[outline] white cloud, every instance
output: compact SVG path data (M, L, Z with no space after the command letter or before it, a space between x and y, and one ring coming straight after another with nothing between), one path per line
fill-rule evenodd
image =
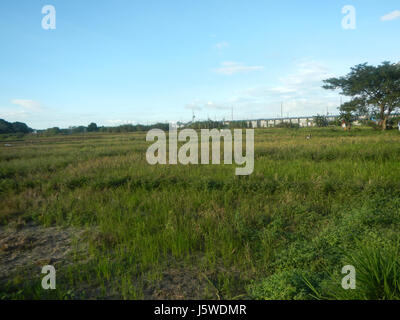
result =
M3 118L4 117L6 119L15 119L24 118L24 119L28 118L30 114L26 111L25 110L11 111L7 111L7 110L1 112Z
M39 102L38 102L31 100L19 99L15 99L11 101L11 103L19 106L32 111L39 111L43 108L42 107Z
M209 101L204 101L196 100L192 102L186 105L185 104L185 109L188 109L194 111L200 111L208 109L212 109L223 110L230 109L230 107L227 102L215 103L217 102Z
M337 108L340 102L340 98L338 94L334 92L326 90L321 87L323 84L322 80L335 76L326 65L317 61L304 60L294 65L293 71L282 77L269 85L262 85L244 89L236 92L233 96L229 97L217 103L204 99L203 102L196 100L192 105L205 113L208 107L212 109L222 118L230 119L231 115L231 108L234 107L234 118L239 119L280 117L280 106L283 101L283 110L284 116L309 116L326 113L327 107L330 114L338 113ZM225 67L236 66L236 64L224 64Z
M327 93L328 92L321 89L322 84L322 80L329 78L333 76L323 64L313 61L304 61L297 64L293 72L283 77L279 78L275 85L255 87L244 90L242 94L253 97L268 97L272 99L286 99L298 97L311 96L323 92Z
M395 10L395 11L388 13L388 14L381 17L381 21L387 21L394 20L398 18L400 18L400 10Z
M322 80L326 79L332 76L328 71L328 70L323 64L313 61L303 61L296 66L296 69L293 73L279 79L280 81L280 85L275 87L270 88L270 91L282 94L292 94L303 95L315 90L320 91L322 83Z
M213 71L219 74L226 75L231 75L239 73L243 73L253 71L260 70L264 68L263 66L247 66L243 64L237 62L233 62L228 61L220 63L222 64L220 68L213 69Z
M218 103L212 102L214 101L210 101L205 104L205 107L210 109L225 110L230 109L230 107L227 102Z
M214 45L214 48L218 49L222 49L229 46L229 43L225 41L221 42L220 42Z
M280 78L277 84L273 86L262 86L245 90L243 94L251 97L255 97L258 105L261 105L264 111L270 110L274 110L272 115L275 116L280 112L280 103L283 102L284 106L284 115L287 116L287 112L294 116L312 115L325 113L328 106L330 113L335 113L340 99L336 93L322 89L322 80L329 78L334 76L324 64L314 61L302 61L295 66L295 70L291 73L285 76ZM255 103L249 102L245 105L251 107Z
M115 119L109 119L111 120L107 120L107 124L108 123L113 126L123 125L128 124L133 124L136 122L132 120L125 120L117 119L113 120Z
M199 111L203 109L201 108L203 108L201 103L197 100L194 101L190 103L185 105L185 109L188 109L194 111Z

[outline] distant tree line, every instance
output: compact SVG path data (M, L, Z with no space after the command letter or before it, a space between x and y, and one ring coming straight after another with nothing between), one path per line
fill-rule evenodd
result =
M245 128L249 127L248 121L241 120L237 121L224 121L226 120L218 121L214 121L210 119L207 120L192 122L185 124L186 129L187 128L198 129L218 129L239 128ZM179 126L182 123L178 123Z
M145 131L156 128L164 130L168 130L169 126L167 123L158 123L150 125L145 125L139 124L135 125L131 124L126 124L112 127L102 126L97 126L97 124L92 122L87 126L72 126L68 128L62 128L56 127L50 128L43 130L37 130L37 133L43 135L69 134L73 134L91 132L116 133L125 133L130 132Z
M29 128L25 123L19 122L14 122L12 123L7 121L3 119L0 119L0 134L7 134L20 133L24 134L28 133L33 132L33 129Z
M169 123L158 123L149 125L137 124L125 124L117 126L97 126L97 124L92 122L87 126L74 126L64 129L57 127L50 128L43 130L37 130L37 133L41 135L72 134L91 132L114 133L122 133L146 131L153 129L160 129L165 131L169 130ZM208 120L186 123L180 122L176 123L178 127L181 127L197 129L209 129L240 128L248 128L248 121L235 121L231 122L221 121L214 121L209 119Z

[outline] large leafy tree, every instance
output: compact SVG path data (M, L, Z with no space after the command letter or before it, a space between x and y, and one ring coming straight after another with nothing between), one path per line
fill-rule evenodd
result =
M0 119L0 134L3 133L13 133L14 131L13 127L11 123L3 119Z
M12 125L14 132L27 133L34 131L25 124L26 123L19 122L13 122Z
M97 124L92 122L92 123L89 124L87 130L89 132L93 132L98 131L98 127Z
M32 129L28 127L25 123L19 122L17 122L11 123L3 119L0 119L0 134L5 133L28 133L33 131Z
M381 121L381 126L384 131L387 127L387 123L390 115L395 112L400 108L400 64L395 64L388 62L383 62L381 65L375 66L368 65L367 63L361 64L351 68L351 72L345 76L338 78L332 78L325 80L323 88L333 90L340 89L343 95L351 97L351 101L346 103L341 106L340 111L345 113L362 114L370 113L378 115Z

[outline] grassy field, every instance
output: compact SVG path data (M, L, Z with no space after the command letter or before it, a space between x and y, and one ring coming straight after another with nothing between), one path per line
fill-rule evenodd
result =
M57 264L57 290L42 290L40 268L35 267L37 272L23 272L23 268L11 273L0 285L0 298L38 298L74 299L99 298L154 299L158 298L261 299L400 299L399 244L400 235L400 134L396 131L379 132L368 128L344 132L337 128L309 129L273 129L255 130L255 168L252 175L240 177L234 175L236 165L177 165L151 166L146 162L145 153L149 144L145 140L145 133L119 134L93 134L47 137L26 137L17 141L7 141L10 147L0 146L0 223L3 228L12 227L22 231L25 225L57 226L79 231L80 236L73 239L74 246L85 243L84 253L72 250L67 262ZM345 290L341 288L342 266L353 264L357 273L357 290ZM311 131L312 139L304 139Z

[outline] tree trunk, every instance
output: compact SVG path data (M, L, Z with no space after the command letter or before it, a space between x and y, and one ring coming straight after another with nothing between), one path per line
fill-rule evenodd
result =
M387 123L388 117L386 116L384 116L384 118L382 122L382 130L386 130L387 128Z
M387 121L388 117L389 116L385 115L385 109L383 105L380 106L380 110L381 122L382 130L386 130L387 128Z

